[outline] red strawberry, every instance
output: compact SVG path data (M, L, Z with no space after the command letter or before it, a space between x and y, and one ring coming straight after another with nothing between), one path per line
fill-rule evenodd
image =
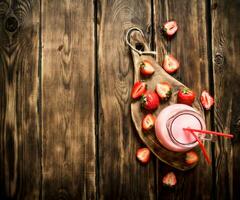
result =
M147 131L153 128L154 124L156 119L154 115L150 114L148 114L143 118L142 123L142 129L145 131Z
M171 74L175 73L178 69L180 65L178 61L170 54L166 54L168 55L165 55L162 66L166 72L169 72L167 73Z
M152 65L149 61L145 60L140 64L140 71L142 75L146 75L147 76L152 75L155 71L154 67Z
M166 186L172 187L176 185L177 181L175 174L172 172L170 172L164 176L163 179L163 184Z
M156 86L156 91L159 96L162 100L166 100L170 97L172 93L171 86L166 82L160 82L162 83L158 83Z
M195 99L195 93L188 88L183 88L179 90L178 93L178 103L186 104L191 106Z
M133 99L136 99L140 97L146 92L146 88L147 86L145 82L139 81L135 83L132 89L131 96Z
M190 151L186 153L186 157L185 160L187 164L191 165L197 162L198 162L199 158L196 152L192 151Z
M178 29L178 25L177 25L176 21L170 21L166 22L163 26L163 30L166 35L170 37L174 35Z
M203 106L206 110L210 110L211 106L214 104L214 100L212 96L210 96L210 94L205 90L204 90L201 95L200 99Z
M141 103L142 101L142 106L147 110L152 110L156 109L159 105L160 104L158 94L157 96L156 92L152 91L148 91L142 96Z
M148 163L150 160L150 150L147 148L139 148L137 151L136 156L139 161L144 164Z

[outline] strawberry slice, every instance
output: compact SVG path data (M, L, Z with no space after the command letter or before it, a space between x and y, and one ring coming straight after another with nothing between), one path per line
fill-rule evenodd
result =
M149 61L145 60L140 64L140 70L141 74L147 76L152 75L155 71L154 67L152 65Z
M170 172L164 176L163 179L163 183L165 186L172 187L176 185L177 181L175 174L172 172Z
M197 162L198 162L199 158L196 152L194 151L190 151L186 153L186 157L185 160L187 164L191 165Z
M166 82L160 82L162 83L158 83L156 86L156 90L155 88L157 94L158 94L162 101L163 99L164 101L170 98L171 94L172 94L172 90L170 85Z
M139 81L135 83L132 89L131 96L133 99L137 99L143 95L146 91L147 85L145 82Z
M136 156L139 161L144 164L148 163L150 160L150 150L147 148L139 148L137 151Z
M212 106L214 103L214 98L205 90L204 90L201 95L200 99L203 106L206 110L210 110Z
M175 73L178 69L180 65L178 61L170 54L166 54L168 55L165 55L162 66L163 66L164 70L170 74L171 74Z
M165 34L166 35L170 37L174 35L177 31L178 30L178 26L176 21L170 21L166 22L163 26L163 31Z
M154 110L159 106L160 102L159 103L159 98L156 92L152 91L148 91L144 94L143 95L141 101L142 107L146 109L147 110Z
M155 116L151 114L148 114L143 118L142 123L142 129L145 131L147 131L153 128L154 126L155 120L156 120Z

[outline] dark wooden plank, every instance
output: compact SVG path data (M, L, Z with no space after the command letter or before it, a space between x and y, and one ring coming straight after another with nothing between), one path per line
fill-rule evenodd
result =
M240 1L229 1L211 0L212 26L212 49L213 61L214 77L215 81L214 85L215 95L215 109L214 116L216 130L221 131L234 133L236 137L232 140L229 140L221 138L217 142L215 146L215 152L216 162L215 166L216 170L216 199L240 199L240 193L239 189L240 181L240 167L239 169L240 159L239 155L240 151L240 104L240 91L239 87L240 83L240 66L239 62L240 48L240 26L239 22L240 18L239 14L240 6Z
M193 89L196 93L200 95L202 89L209 89L209 78L208 71L209 67L208 58L206 20L206 6L205 1L199 1L195 0L191 1L186 0L178 1L171 0L167 1L161 0L154 0L155 36L156 48L158 52L157 60L161 63L165 52L171 52L180 62L180 69L174 77L176 78L189 87ZM159 164L160 165L157 169L159 173L158 178L158 197L162 199L211 199L212 177L212 167L207 165L203 157L201 159L197 167L190 171L183 173L176 171L178 180L178 184L174 190L168 190L162 187L162 179L163 175L172 169L165 165ZM160 29L164 22L170 20L177 20L179 27L176 37L169 41L166 40L161 33ZM211 144L206 144L209 154L211 155ZM209 119L209 113L207 116L208 128L210 128Z
M42 32L43 54L42 52L43 68L42 90L43 98L42 102L43 112L43 179L43 199L95 199L96 190L95 183L95 121L94 79L95 74L94 59L94 8L93 1L84 0L80 4L78 0L68 1L55 1L42 0Z
M130 51L126 45L124 40L127 29L133 26L137 26L146 32L147 28L151 25L151 1L118 0L112 1L102 0L98 2L98 23L99 21L98 31L99 45L98 50L99 52L98 67L100 94L99 111L99 161L100 165L99 180L100 199L152 199L155 197L154 176L154 155L151 162L146 166L141 165L136 161L135 153L138 147L142 146L131 121L130 107L131 97L130 99L131 88L133 84L133 64Z
M41 180L40 140L39 129L38 95L39 81L38 75L39 43L39 32L40 12L39 1L32 2L28 0L22 1L8 1L8 3L4 1L0 1L0 93L0 189L0 199L39 199L40 194Z

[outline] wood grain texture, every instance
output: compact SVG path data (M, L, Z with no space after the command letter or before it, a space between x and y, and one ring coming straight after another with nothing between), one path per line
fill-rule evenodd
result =
M95 178L96 174L95 165L95 121L94 79L95 74L94 59L94 10L93 1L84 0L80 3L76 0L52 1L42 0L42 41L43 47L42 60L42 94L43 122L42 126L43 136L42 149L43 147L43 184L42 195L43 199L95 199L96 195Z
M40 145L39 126L38 97L38 65L39 53L38 45L40 13L39 1L34 2L27 0L19 1L1 1L0 4L0 91L0 189L0 199L38 199L40 195L41 177Z
M147 85L148 90L155 91L156 85L160 82L166 82L170 84L172 89L172 94L168 101L164 102L161 101L160 104L156 110L152 113L157 117L160 112L166 107L177 103L177 99L178 89L187 87L170 75L157 63L155 58L150 55L140 55L133 50L131 50L134 64L134 82L144 80ZM148 132L144 132L142 129L142 120L148 112L141 107L141 100L136 101L132 100L131 105L131 115L136 129L139 135L142 140L148 147L152 152L155 156L163 162L177 169L184 171L192 169L197 163L190 165L186 163L186 152L176 152L170 151L163 147L160 143L155 134L155 128ZM144 47L144 51L150 51L146 42L144 38L139 31L131 32L130 38L131 44L134 48L141 43ZM152 65L155 70L154 74L150 77L145 78L140 74L139 70L141 65L145 60ZM204 120L205 117L203 108L199 100L195 99L193 107L199 114ZM200 149L197 147L193 150L198 153Z
M216 199L240 199L240 193L239 189L240 179L240 159L239 155L240 149L240 106L239 108L240 100L239 96L240 94L239 84L240 86L240 67L239 63L240 47L240 27L239 23L240 17L239 18L240 2L238 1L223 1L213 0L211 2L212 24L212 52L213 60L214 78L215 82L214 86L215 96L215 108L214 117L216 130L234 134L235 138L232 140L228 140L221 138L218 140L215 146L215 152L216 164L215 168L216 172Z
M195 0L191 1L184 0L180 1L175 1L171 0L167 1L161 0L154 0L154 7L155 37L156 49L158 53L157 61L162 64L163 55L167 52L172 53L180 62L180 68L174 77L181 81L185 85L193 89L199 96L202 90L209 88L209 74L208 76L209 65L208 61L206 21L206 6L205 1L199 1ZM198 166L193 170L186 173L181 173L177 172L178 184L174 191L168 191L162 187L162 178L165 173L172 170L159 162L159 172L158 185L159 189L158 196L162 199L191 199L195 198L200 199L211 199L212 177L212 170L211 166L208 166L202 156ZM178 23L179 29L175 37L170 41L165 39L160 30L164 22L169 20L176 20ZM208 151L211 156L211 145L209 144L204 145L208 150ZM210 128L209 123L209 113L207 116L208 128Z
M151 161L147 166L142 166L136 159L135 153L138 147L142 146L131 121L130 104L131 100L130 95L133 82L133 64L130 51L124 40L126 32L131 26L137 26L146 32L148 26L151 25L151 1L116 0L112 1L102 0L98 2L98 38L99 42L98 47L99 57L98 61L99 89L100 93L99 114L99 182L100 199L155 199L154 174L154 155Z

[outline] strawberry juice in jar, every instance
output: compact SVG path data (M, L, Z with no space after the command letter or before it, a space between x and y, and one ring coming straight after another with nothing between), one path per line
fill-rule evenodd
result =
M184 104L173 104L163 109L159 114L156 120L155 125L155 130L156 136L162 145L169 150L177 152L184 152L189 150L193 148L199 144L194 137L190 132L186 133L184 132L183 128L188 128L204 130L206 129L206 125L204 120L200 114L196 110L189 106Z

